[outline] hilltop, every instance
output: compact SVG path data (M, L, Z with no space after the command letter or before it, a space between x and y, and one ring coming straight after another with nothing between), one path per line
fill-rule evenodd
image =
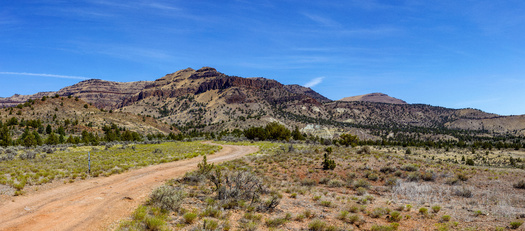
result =
M380 140L392 139L397 140L404 140L416 138L420 140L457 140L462 137L525 136L525 116L502 116L473 109L453 109L421 104L409 104L402 100L380 93L375 93L344 98L336 101L332 101L311 89L297 85L284 85L275 80L259 77L246 78L224 74L211 67L204 67L197 70L188 68L166 75L154 81L120 83L101 80L87 80L54 92L46 92L28 96L16 95L12 97L0 99L0 106L12 106L28 99L39 99L45 96L55 95L77 97L91 105L96 109L124 113L142 118L151 118L168 127L176 127L185 132L214 132L240 130L255 126L263 126L268 123L276 121L291 129L298 127L303 133L327 139L336 138L340 134L349 132L358 135L361 139ZM85 114L81 107L77 114ZM117 122L124 124L129 123L122 120ZM158 129L163 132L170 131L165 129ZM141 129L150 132L155 130Z
M356 96L341 98L339 101L352 101L371 102L385 103L398 104L408 104L404 101L393 97L388 96L387 94L379 93L372 93L368 94Z

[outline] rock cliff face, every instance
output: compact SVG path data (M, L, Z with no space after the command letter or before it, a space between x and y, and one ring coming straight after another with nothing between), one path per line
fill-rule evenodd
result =
M111 109L116 109L120 105L122 101L138 93L146 86L152 82L147 81L131 82L124 83L108 81L96 79L91 79L83 81L71 86L66 87L56 92L43 92L32 95L16 95L6 98L0 98L0 107L8 107L15 106L21 103L23 103L30 99L40 99L44 96L52 97L56 95L77 97L82 99L87 102L92 104L99 108L110 110Z
M125 99L138 93L147 85L151 83L147 81L131 82L124 83L107 81L96 79L92 79L90 80L82 81L77 84L61 89L56 93L62 96L70 96L82 98L85 101L91 103L99 108L110 109L116 109L119 104Z
M281 103L289 101L300 101L320 104L315 99L305 94L297 93L286 90L284 85L274 80L262 78L245 78L233 76L228 76L219 72L215 68L205 67L198 70L194 70L190 68L167 75L146 86L144 89L134 96L124 99L121 106L128 106L148 98L155 97L164 99L181 97L190 94L197 95L212 91L216 91L220 94L227 90L237 89L244 93L241 94L231 94L228 103L238 103L264 101L268 101L274 103Z

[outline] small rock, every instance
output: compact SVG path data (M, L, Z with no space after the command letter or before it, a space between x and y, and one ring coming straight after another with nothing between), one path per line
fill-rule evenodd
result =
M126 197L121 198L124 200L133 200L133 198L125 196Z

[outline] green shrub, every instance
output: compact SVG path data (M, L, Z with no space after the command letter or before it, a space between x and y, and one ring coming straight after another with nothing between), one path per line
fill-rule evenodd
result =
M434 181L435 179L435 175L434 173L429 171L426 171L421 174L421 179L423 179L425 181Z
M164 225L165 227L166 222L160 217L154 216L147 216L145 220L145 224L148 230L161 230Z
M333 179L331 180L326 184L330 187L342 187L344 184L341 180Z
M365 188L370 188L371 185L370 184L367 180L363 179L360 179L354 182L354 188L356 188L356 189L360 187Z
M385 185L388 186L395 186L397 184L398 180L396 177L390 177L385 181Z
M371 173L373 174L369 174L367 178L372 181L377 181L379 178L377 174Z
M301 185L306 186L313 186L317 185L317 181L313 179L305 179L301 180Z
M341 220L345 220L347 217L349 213L348 211L344 210L342 211L338 214L337 218Z
M219 218L222 212L217 208L210 206L208 206L201 214L202 217L208 217Z
M394 211L390 213L390 215L389 220L393 222L397 222L401 220L402 218L402 216L400 212L398 211Z
M283 225L285 222L286 224L286 219L282 218L273 218L275 219L270 219L266 220L266 223L265 221L267 227L277 227Z
M160 208L167 211L178 211L181 204L185 197L185 193L181 190L172 186L164 185L154 190L150 198L149 203L152 205Z
M369 214L370 217L374 218L378 218L384 215L385 213L386 215L386 210L384 208L378 207L374 209L369 213Z
M415 165L411 164L406 164L408 165L404 165L400 168L403 170L413 172L418 171L419 168Z
M451 220L451 216L449 215L444 215L441 217L441 221L445 222L449 222Z
M349 218L347 219L349 223L354 224L360 221L361 219L361 217L357 214L353 214L347 217Z
M474 214L473 212L474 216L478 217L476 216L479 216L484 215L482 211L480 210L476 210L475 212L474 210Z
M379 225L373 225L371 229L369 230L374 231L392 231L397 230L397 229L399 225L398 223L391 223L393 224L383 226Z
M456 176L459 180L463 181L467 181L469 178L467 174L463 173L457 173Z
M420 177L420 173L418 172L413 172L411 173L407 176L407 180L410 181L415 181L415 182L419 181Z
M332 204L332 202L330 201L321 201L320 204L325 207L330 207Z
M322 231L326 228L326 224L325 222L318 219L316 219L314 220L308 224L308 226L309 230L316 231Z
M434 213L438 213L441 209L441 207L437 205L433 206L431 208Z
M186 212L188 213L183 214L183 218L185 223L189 224L193 223L196 219L197 218L197 214L190 212Z
M218 222L214 220L210 219L204 219L203 222L203 229L206 230L216 230L218 227Z
M511 229L516 229L520 227L523 223L522 221L512 221L514 222L510 222L510 225Z
M360 196L364 195L368 192L367 191L365 188L361 187L360 187L356 189L356 194Z
M350 206L348 210L350 211L348 212L357 213L359 211L359 207L356 205L352 205L354 206Z
M143 206L138 206L140 207L136 209L132 216L133 218L133 220L137 220L140 221L144 220L147 214L147 207L142 205Z
M427 216L428 214L428 209L424 207L422 207L419 209L419 213L424 216Z

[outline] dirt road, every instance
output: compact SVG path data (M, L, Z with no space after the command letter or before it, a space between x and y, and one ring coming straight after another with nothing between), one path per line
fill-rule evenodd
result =
M153 189L161 185L167 180L183 175L185 172L196 169L197 163L201 161L202 157L146 167L141 169L129 171L124 173L107 177L101 177L59 186L51 189L38 191L25 196L13 197L13 201L5 201L0 204L0 230L110 230L116 228L119 220L130 216L134 209L145 201ZM208 162L220 162L237 158L257 151L258 147L248 146L223 145L223 150L208 157Z

